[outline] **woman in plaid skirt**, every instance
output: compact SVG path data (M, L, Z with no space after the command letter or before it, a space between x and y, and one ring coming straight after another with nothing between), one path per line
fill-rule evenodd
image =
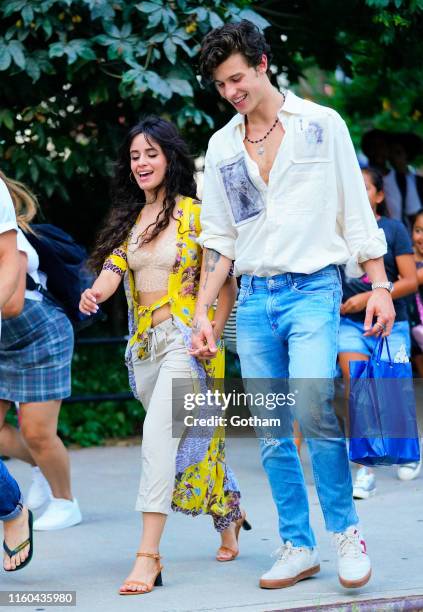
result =
M38 269L39 262L37 253L26 238L24 232L31 232L30 223L37 213L37 202L35 196L23 185L0 174L8 188L14 204L19 229L17 242L21 263L20 281L17 293L3 309L3 323L0 344L0 452L22 460L33 466L33 480L27 499L28 507L35 509L47 504L45 511L34 523L34 530L49 530L69 527L82 521L77 501L71 494L69 456L57 433L57 424L62 399L71 394L71 363L74 339L72 326L64 312L38 292L25 289L27 273L38 284L45 285L46 277ZM14 402L19 405L19 430L5 422L6 414ZM25 293L24 307L20 315L15 316L13 304L19 291Z

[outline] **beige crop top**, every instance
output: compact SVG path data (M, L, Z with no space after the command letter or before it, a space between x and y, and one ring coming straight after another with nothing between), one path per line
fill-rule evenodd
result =
M170 240L162 240L152 248L150 244L139 247L136 241L137 235L135 232L133 244L128 243L127 254L127 260L129 268L133 269L135 286L136 290L140 292L167 291L168 287L168 278L174 266L177 253L176 241Z

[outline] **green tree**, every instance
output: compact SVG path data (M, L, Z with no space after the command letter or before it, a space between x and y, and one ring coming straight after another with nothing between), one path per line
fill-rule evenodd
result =
M0 0L1 29L0 34L0 149L1 167L6 173L31 185L40 196L47 216L73 232L88 245L92 240L93 229L107 206L108 180L117 149L124 133L142 114L159 113L175 121L189 139L195 142L193 153L199 153L213 124L212 116L217 110L197 81L196 62L202 37L212 28L227 21L248 18L264 29L269 23L250 8L251 0L234 0L228 3L221 0L152 0L148 1L104 0Z
M357 144L362 131L374 126L395 131L409 130L423 135L423 70L422 66L423 40L423 0L315 0L311 3L300 0L296 2L285 0L265 0L257 5L261 14L272 23L266 34L276 52L276 64L285 71L291 83L295 83L302 76L312 81L309 91L316 100L337 108L347 120ZM316 81L316 66L321 70ZM321 80L321 71L325 71L326 77Z

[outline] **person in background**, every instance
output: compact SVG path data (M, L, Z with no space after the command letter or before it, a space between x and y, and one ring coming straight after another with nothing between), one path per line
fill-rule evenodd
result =
M423 177L418 176L409 166L423 150L423 142L421 138L411 133L391 133L389 137L389 160L392 168L384 177L384 188L386 205L391 218L402 221L410 233L415 215L423 206Z
M389 281L393 283L392 295L396 312L396 319L389 340L390 351L393 357L401 350L410 356L410 329L407 310L407 302L404 298L416 291L417 281L412 244L406 229L402 223L384 215L384 205L383 176L377 169L369 167L362 171L370 204L378 225L385 233L388 249L384 259L385 268ZM350 279L343 273L343 298L341 306L341 319L339 335L338 357L344 380L346 381L346 397L349 392L349 361L354 360L368 360L373 352L377 342L377 338L364 335L364 323L366 306L371 293L371 282L366 275L358 279ZM374 471L370 468L363 466L358 470L353 488L353 496L357 499L366 499L376 492L376 481Z
M3 566L6 571L14 571L24 568L32 560L33 550L32 532L33 520L32 513L23 502L23 498L18 484L0 458L0 519L3 523L4 539L3 543L4 553ZM25 265L21 265L20 259L24 259L23 264L25 264L24 256L18 256L16 240L17 226L13 204L4 181L0 177L0 339L1 337L1 311L8 303L22 282L21 277ZM15 301L16 315L23 307L23 294L21 290L21 299Z
M415 217L412 230L412 237L418 284L418 290L415 296L409 302L409 310L411 327L412 347L412 360L417 373L418 377L423 378L423 210L420 210ZM420 461L398 466L397 473L398 477L402 480L412 480L418 476L421 470L422 462L422 455Z
M115 293L124 277L128 305L130 338L127 349L127 361L131 386L135 396L141 400L146 412L143 428L141 452L141 476L136 510L142 512L143 529L134 567L118 592L123 596L149 593L154 587L162 585L159 547L167 517L171 509L190 515L209 514L222 540L215 559L222 562L233 561L239 553L238 536L241 527L250 528L239 505L240 494L233 474L226 464L223 431L213 428L196 439L186 436L183 440L172 434L173 416L177 407L179 383L190 395L206 374L213 379L224 377L223 347L213 359L201 362L188 356L191 328L199 282L202 252L198 244L200 204L196 199L195 168L186 145L173 124L153 115L145 119L130 130L121 148L116 168L112 212L99 236L92 258L92 266L100 272L93 286L81 295L80 310L86 314L95 313L99 305ZM228 275L219 297L213 323L215 332L219 338L236 298L236 280ZM207 315L213 318L213 308L207 308Z
M33 478L27 499L28 506L33 510L47 503L45 510L34 522L34 530L51 530L65 528L78 524L82 519L78 503L71 493L69 455L57 433L58 420L62 399L71 395L71 363L74 339L72 325L63 311L55 304L35 290L25 290L26 273L38 284L45 285L45 278L38 268L39 264L38 255L26 238L23 231L32 232L30 224L37 211L37 202L35 197L23 184L1 175L12 197L18 225L17 246L25 263L21 290L25 299L22 312L17 315L15 306L10 302L10 312L3 312L8 318L4 321L0 343L0 450L12 457L20 459L33 466ZM6 415L13 403L19 403L19 430L5 421Z

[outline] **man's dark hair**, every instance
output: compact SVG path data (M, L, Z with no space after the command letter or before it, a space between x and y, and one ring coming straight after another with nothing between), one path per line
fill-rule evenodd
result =
M233 54L240 53L244 56L249 66L256 67L260 64L264 53L267 57L270 65L271 55L270 47L267 43L264 36L257 26L246 19L236 23L229 23L214 29L206 35L203 41L200 56L200 61L199 65L201 74L206 82L211 82L213 79L213 74L216 68Z

